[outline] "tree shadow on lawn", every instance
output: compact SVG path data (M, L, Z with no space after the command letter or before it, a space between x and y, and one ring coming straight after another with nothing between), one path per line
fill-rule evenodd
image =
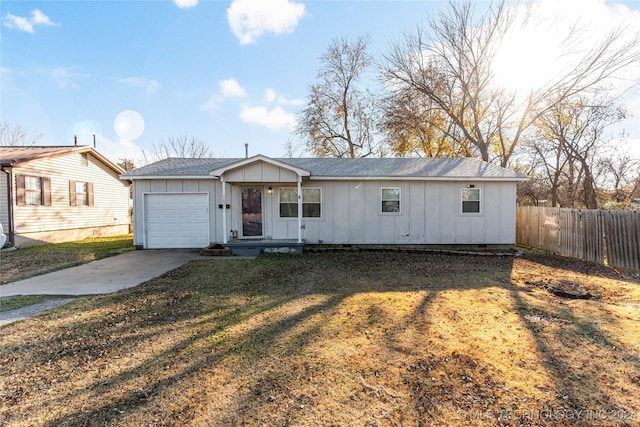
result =
M551 296L542 300L535 300L528 295L514 291L513 297L524 324L534 338L536 352L543 356L543 366L550 375L552 387L543 390L554 398L554 405L546 405L547 412L536 415L548 422L582 425L631 425L638 420L637 410L640 399L640 361L637 338L640 329L637 325L637 320L625 315L624 310L614 305L596 301L564 300Z
M623 271L599 264L585 261L578 261L571 258L553 254L540 250L535 250L526 250L524 254L524 258L543 267L548 267L552 269L557 269L582 275L594 276L608 278L622 281L632 285L640 286L638 280L640 276L639 272L635 272Z
M114 295L88 299L71 307L7 328L7 347L0 356L13 358L0 371L10 384L3 394L5 410L0 410L0 420L47 425L154 425L190 423L196 425L303 425L447 424L466 421L476 425L515 424L527 421L536 425L589 424L590 420L536 418L536 411L570 409L632 409L627 405L638 401L638 385L620 373L612 374L617 387L626 387L630 401L611 395L610 383L603 379L577 377L573 360L583 347L602 358L615 347L621 370L640 371L635 353L627 346L616 343L596 324L574 311L538 298L528 289L510 284L514 264L512 258L380 253L267 256L251 261L196 261L141 286ZM550 322L543 330L533 319L544 310L551 316L571 323ZM586 348L567 327L589 329L592 339ZM24 343L27 329L44 324L44 333L27 335L34 340ZM595 373L597 366L591 355L579 355Z

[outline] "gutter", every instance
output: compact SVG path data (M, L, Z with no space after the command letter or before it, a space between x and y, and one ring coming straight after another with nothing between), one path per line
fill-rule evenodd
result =
M312 176L307 179L312 180L343 181L426 181L438 181L461 182L512 182L527 181L531 178L525 176L521 177L491 177L469 176L432 176L428 177L412 176L377 176L373 177L369 176Z

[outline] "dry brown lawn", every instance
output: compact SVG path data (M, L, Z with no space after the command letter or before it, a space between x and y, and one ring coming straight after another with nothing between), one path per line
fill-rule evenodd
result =
M192 425L197 426L326 426L533 425L636 426L640 421L640 279L607 268L529 252L523 258L375 252L336 254L272 255L250 260L221 260L211 258L195 261L136 288L111 295L79 299L71 305L0 329L0 425L25 426L105 425L124 426Z

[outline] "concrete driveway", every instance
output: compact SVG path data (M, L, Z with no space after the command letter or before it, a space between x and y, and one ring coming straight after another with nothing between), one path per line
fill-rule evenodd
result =
M161 250L137 250L102 259L78 266L65 269L0 286L0 297L4 297L20 295L82 295L105 294L136 286L144 282L161 275L182 265L191 260L204 259L197 249L190 250L184 249L165 249Z
M18 309L0 313L0 326L28 318L43 311L58 307L73 301L74 296L112 293L127 288L133 287L176 268L192 260L206 258L199 255L199 250L152 250L134 251L96 261L86 264L46 274L0 286L0 298L21 295L44 295L69 296L69 298L60 298L48 299L41 303L27 306Z

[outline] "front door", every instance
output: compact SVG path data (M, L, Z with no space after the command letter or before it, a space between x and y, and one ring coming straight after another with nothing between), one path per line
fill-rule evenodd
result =
M263 237L262 196L263 189L259 187L241 187L242 213L242 237Z

